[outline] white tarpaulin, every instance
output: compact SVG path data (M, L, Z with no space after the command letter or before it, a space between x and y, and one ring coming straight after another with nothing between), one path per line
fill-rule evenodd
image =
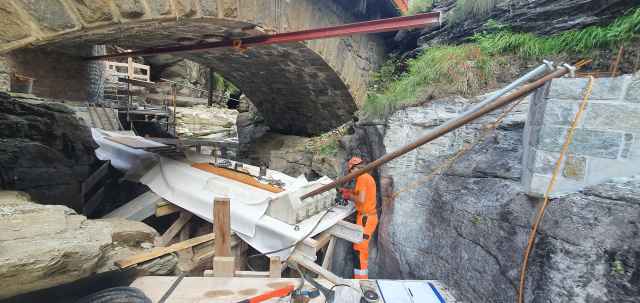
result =
M115 136L126 137L130 140L137 139L140 143L159 144L140 137L107 132L100 130L92 129L94 139L100 147L96 151L96 156L102 160L110 160L113 166L130 174L141 176L139 181L147 186L155 193L174 204L210 222L213 222L213 198L218 197L228 197L231 201L231 227L242 239L260 252L265 252L285 247L303 238L316 224L323 213L315 215L295 226L284 223L265 214L270 201L276 194L192 167L188 162L179 161L117 143L106 138ZM350 208L335 208L328 214L314 231L314 235L332 226L350 214L354 209ZM275 171L268 171L268 176L283 181L285 191L294 190L308 183L305 179L291 177ZM275 255L286 258L292 250L287 250ZM257 170L260 168L248 166L249 170Z

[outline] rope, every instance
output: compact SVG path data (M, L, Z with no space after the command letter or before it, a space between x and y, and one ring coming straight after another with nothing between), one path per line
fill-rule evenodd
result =
M483 129L479 138L472 143L467 143L453 156L434 169L431 173L424 177L395 192L391 195L390 200L394 200L399 194L406 192L411 191L428 182L436 175L452 166L455 162L458 159L478 144L484 141L488 136L493 134L497 128L510 112L518 106L526 98L522 98L503 111L499 117L492 123L485 124L482 128Z
M585 109L591 94L593 86L594 77L591 76L582 101L569 129L560 153L555 165L552 176L545 193L543 202L537 214L531 229L526 249L524 253L522 266L521 268L517 303L524 303L525 284L529 258L534 246L539 226L544 216L547 207L549 203L549 196L556 182L565 155L572 140L578 122Z

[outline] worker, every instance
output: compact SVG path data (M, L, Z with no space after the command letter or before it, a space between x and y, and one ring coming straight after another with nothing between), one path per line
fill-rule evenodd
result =
M355 256L354 261L354 279L368 279L368 266L369 244L371 238L378 224L378 218L376 210L376 184L374 179L369 173L364 173L356 178L355 188L351 189L345 188L340 189L343 199L354 201L356 210L356 224L362 226L364 231L363 240L359 243L354 243L353 247ZM351 172L360 168L364 163L360 157L353 157L348 162L348 171Z

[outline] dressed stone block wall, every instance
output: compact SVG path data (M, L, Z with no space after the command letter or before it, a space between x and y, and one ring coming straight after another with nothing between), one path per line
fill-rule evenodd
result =
M631 176L640 173L640 75L626 75L614 78L600 78L595 80L589 101L575 131L574 137L562 165L552 196L557 196L575 192L589 185L599 184L610 178ZM562 78L556 80L532 97L524 138L525 146L524 159L523 183L529 194L536 196L542 196L546 190L561 149L572 121L583 99L589 80L585 78Z

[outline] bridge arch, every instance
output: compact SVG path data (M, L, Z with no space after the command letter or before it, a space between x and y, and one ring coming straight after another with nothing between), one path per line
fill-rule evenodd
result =
M0 53L25 47L47 47L72 52L98 44L111 44L133 49L163 45L193 43L260 34L264 31L284 32L328 26L358 21L354 15L332 0L320 1L314 0L75 0L9 0L0 2L0 45ZM213 68L243 90L261 112L273 130L289 134L310 135L331 129L350 119L354 111L365 101L370 72L383 60L384 48L382 39L372 34L256 47L241 51L234 49L218 49L178 55Z

